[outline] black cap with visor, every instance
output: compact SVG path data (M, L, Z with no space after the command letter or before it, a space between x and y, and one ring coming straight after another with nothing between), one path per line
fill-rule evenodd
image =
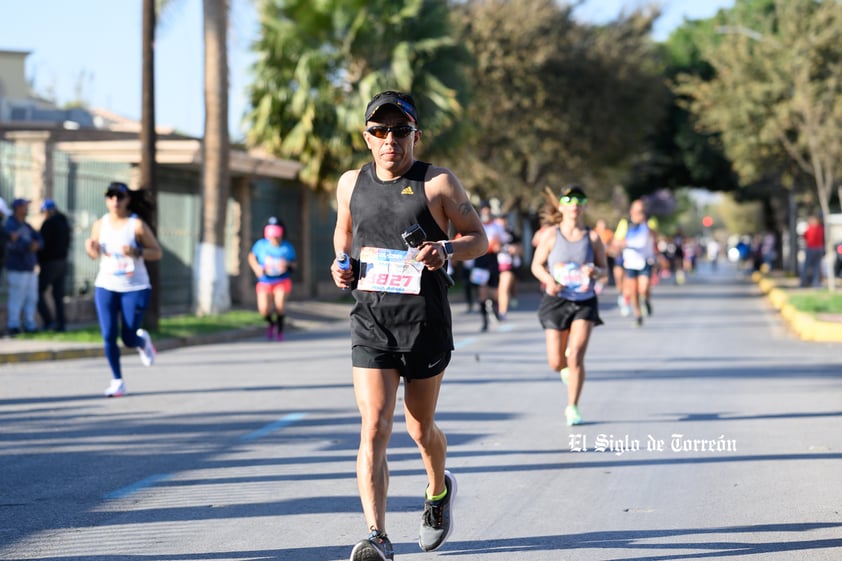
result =
M411 122L416 125L418 124L417 112L414 101L410 95L399 92L391 91L386 91L374 96L367 106L365 113L365 122L370 121L378 110L385 105L391 105L395 107Z

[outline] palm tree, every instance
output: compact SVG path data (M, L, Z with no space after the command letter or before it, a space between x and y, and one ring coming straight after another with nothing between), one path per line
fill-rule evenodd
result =
M145 190L150 204L150 215L146 217L153 232L157 232L157 213L156 150L154 83L154 43L156 19L156 9L155 0L143 0L142 11L142 96L140 141L141 145L140 178L140 187ZM152 288L150 303L144 321L150 329L157 329L160 317L159 274L158 262L149 262L147 268Z
M199 315L215 314L230 309L230 291L225 262L224 242L230 175L229 169L228 88L227 34L229 5L228 0L203 0L203 14L205 77L204 93L205 117L201 183L202 209L202 230L194 264L195 311ZM143 85L141 185L148 189L154 203L156 196L154 164L155 155L154 106L154 29L157 14L165 10L174 0L143 0L144 19L143 50ZM157 273L156 268L152 294L155 312L150 308L149 315L158 318Z
M225 232L227 203L230 187L229 153L230 143L228 124L228 71L227 48L228 0L203 0L204 59L205 69L204 97L205 101L205 126L203 148L202 191L203 208L202 217L202 229L194 267L194 284L196 288L196 311L198 315L216 314L230 309L230 293L228 277L225 265Z
M260 0L259 7L261 33L253 49L259 53L250 90L252 110L247 117L249 123L248 142L280 157L297 159L302 165L298 180L316 190L330 190L340 171L359 163L367 154L361 135L365 105L378 90L395 89L411 92L417 102L424 130L435 137L434 149L445 151L451 139L444 135L453 130L463 106L466 89L463 71L466 52L450 32L448 1L444 0L336 0L329 2L313 2L309 0Z

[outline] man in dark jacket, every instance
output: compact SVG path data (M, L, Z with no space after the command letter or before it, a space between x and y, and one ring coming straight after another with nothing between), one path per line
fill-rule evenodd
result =
M67 259L71 238L71 229L65 215L58 210L55 202L51 199L45 199L40 211L46 215L40 231L43 241L43 246L38 255L40 270L38 282L38 312L42 319L45 330L53 329L58 332L63 332L66 328L64 302L66 278L68 267ZM55 313L55 320L46 299L46 291L50 287Z
M7 241L6 262L6 276L9 288L7 304L8 308L7 327L10 335L15 335L21 332L21 313L23 313L23 329L27 331L37 331L35 316L38 294L38 280L35 268L37 261L37 253L42 246L40 234L26 222L30 200L19 198L13 201L11 207L13 214L6 219L4 225Z

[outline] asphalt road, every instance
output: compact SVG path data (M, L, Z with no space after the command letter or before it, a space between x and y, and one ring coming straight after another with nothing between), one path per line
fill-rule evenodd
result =
M415 447L398 421L390 448L391 483L388 528L398 560L445 559L503 561L594 561L704 559L781 561L842 560L842 349L839 344L805 343L791 336L754 285L723 269L714 274L703 270L682 287L662 284L655 288L654 316L639 330L617 312L613 289L606 292L601 312L606 324L595 330L587 359L588 375L580 407L587 424L572 429L564 425L562 382L546 365L543 336L536 318L538 294L523 294L510 318L481 335L479 317L454 304L457 349L445 380L437 418L449 439L449 467L459 480L453 536L438 553L422 554L416 543L425 479ZM133 356L123 358L129 396L113 400L100 397L110 378L103 358L0 366L0 560L244 561L249 560L330 561L347 559L352 545L367 534L353 477L359 424L351 386L347 323L343 321L291 334L283 344L251 340L161 352L154 368L143 368Z

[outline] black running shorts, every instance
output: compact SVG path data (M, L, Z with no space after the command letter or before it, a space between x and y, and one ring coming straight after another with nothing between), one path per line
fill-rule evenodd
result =
M598 305L596 297L581 301L573 301L555 296L545 295L540 305L538 314L540 322L543 328L564 331L569 330L573 320L585 320L593 322L594 326L603 324L598 312Z
M356 344L352 349L352 366L359 368L384 369L395 369L407 380L428 378L438 375L448 366L451 359L451 350L435 354L419 352L403 352L382 350Z

